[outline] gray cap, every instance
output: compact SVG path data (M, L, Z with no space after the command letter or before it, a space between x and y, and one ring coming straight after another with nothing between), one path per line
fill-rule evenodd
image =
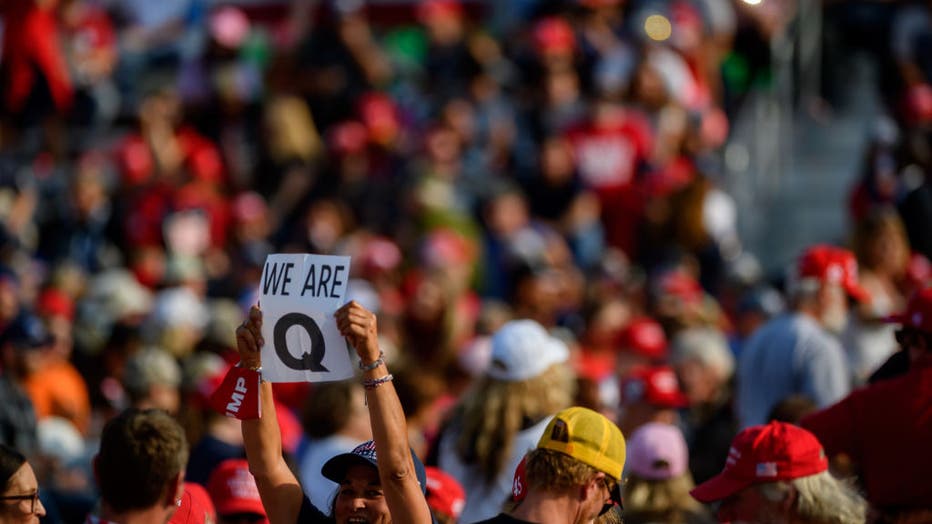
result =
M144 392L154 385L161 385L175 387L180 386L182 374L180 366L173 356L158 348L146 348L133 355L127 360L124 372L123 383L127 390L135 392Z

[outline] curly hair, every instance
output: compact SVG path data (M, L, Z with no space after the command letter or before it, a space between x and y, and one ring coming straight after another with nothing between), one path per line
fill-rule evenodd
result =
M537 377L524 381L511 382L494 379L487 376L480 379L476 386L462 401L458 409L461 416L462 429L456 443L457 454L464 462L476 464L488 484L498 477L507 459L511 454L515 434L532 424L569 406L573 398L575 386L571 370L563 364L555 364Z
M151 507L165 495L171 481L186 467L188 456L188 445L181 427L168 413L155 409L143 410L131 408L109 421L104 428L96 461L96 468L101 497L108 505L118 512Z

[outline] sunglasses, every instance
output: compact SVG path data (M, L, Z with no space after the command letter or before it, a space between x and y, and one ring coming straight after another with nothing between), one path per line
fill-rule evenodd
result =
M20 495L16 495L0 496L0 500L25 501L27 500L30 501L30 505L29 514L35 514L38 506L39 496L38 490L30 494Z
M921 341L925 341L926 347L932 347L932 336L918 330L909 328L901 328L894 332L895 339L898 344L902 346L919 346Z
M611 502L603 504L603 505L598 516L602 516L611 510L615 506L623 507L620 495L619 484L609 477L603 477L603 483L611 498Z

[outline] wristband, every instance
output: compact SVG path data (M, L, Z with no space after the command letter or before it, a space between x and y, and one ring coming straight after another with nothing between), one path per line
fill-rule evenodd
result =
M367 379L362 381L363 387L367 390L375 389L384 384L393 380L393 374L387 374L387 375L374 379Z
M384 351L380 350L379 355L377 359L371 363L366 365L360 360L359 364L359 368L364 371L371 371L375 369L384 363Z
M241 361L237 366L248 370L257 372L259 375L259 379L260 383L268 382L264 378L262 373L263 369L261 365L253 367L254 366L244 366Z

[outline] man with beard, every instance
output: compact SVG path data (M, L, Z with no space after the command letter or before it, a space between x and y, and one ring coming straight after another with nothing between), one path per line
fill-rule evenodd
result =
M790 311L771 320L752 335L741 354L737 374L737 403L740 428L767 422L767 416L775 405L791 395L802 395L809 398L821 409L843 398L850 390L848 366L844 352L835 334L841 331L847 321L849 296L859 301L868 301L868 295L858 284L856 260L850 251L827 245L815 245L806 250L798 260L798 264L788 283Z

